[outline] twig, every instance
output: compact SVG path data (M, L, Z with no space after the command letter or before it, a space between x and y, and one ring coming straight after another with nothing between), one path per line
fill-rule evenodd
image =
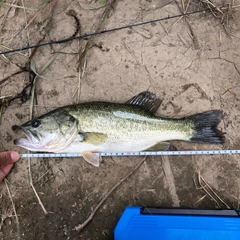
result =
M2 18L0 22L0 26L1 26L0 32L2 32L2 29L4 25L5 20L7 19L7 15L8 15L11 9L11 5L6 12L5 10L5 13L0 17ZM11 4L10 5L15 3L16 1L17 0L13 0ZM2 17L3 15L3 19Z
M240 4L232 6L231 5L231 9L239 8L240 6ZM221 9L226 10L230 9L228 8L230 7L221 7Z
M182 6L183 11L185 12L185 5L184 0L181 0Z
M204 185L202 185L200 175L200 173L198 173L198 182L200 186L200 187L195 186L197 187L195 188L199 189L203 189L212 200L216 203L219 208L221 208L220 204L219 204L209 191L207 187ZM196 185L196 183L194 184Z
M219 195L218 197L218 195L211 187L200 174L201 181L202 180L205 184L212 192L217 198L218 199L228 208L230 209L230 206L221 199Z
M28 10L29 11L33 10L37 10L37 8L27 8L23 6L20 6L15 4L3 3L5 5L11 7L22 9Z
M31 161L29 157L28 159L29 175L30 185L32 188L37 198L39 203L42 208L44 213L47 214L47 212L37 192L33 184L32 176L31 171ZM25 21L27 33L28 44L30 45L30 38L28 28L28 23L27 19L26 10L24 5L24 1L22 0L22 5L24 9ZM34 85L35 86L34 82L33 84L32 91L36 90L35 89ZM31 49L29 49L29 55L32 56L31 53ZM31 58L30 63L30 65L33 60ZM33 96L32 101L34 97L34 94L32 94ZM35 78L36 80L36 77Z
M50 24L51 20L52 20L53 12L52 12L55 5L57 1L58 0L51 1L45 0L39 7L36 11L32 13L28 19L29 19L28 23L29 24L24 27L26 28L32 23L37 16L42 10L48 12L47 21L45 25L44 23L46 29L47 27L47 25ZM46 6L46 10L45 8Z
M188 10L190 3L191 0L189 0L187 4L186 8L184 12L184 14L186 14Z
M42 208L43 211L45 215L48 213L43 204L34 186L32 181L31 180L30 184L38 200L39 204Z
M3 54L4 55L0 55L4 62L5 61L7 63L11 63L11 61Z
M4 181L8 192L9 198L10 198L13 209L14 214L16 219L17 231L18 240L20 240L20 228L19 221L16 210L15 205L12 198L10 190L8 186L8 182L5 178Z
M50 172L52 169L52 168L51 166L48 170L35 181L34 184L40 181L43 177L47 175L49 171Z
M81 71L79 71L78 76L78 85L77 89L78 93L77 102L81 101L80 100L81 88L81 81L83 78L85 74L87 63L87 61L85 57L84 60L82 68L81 66Z
M205 195L201 197L201 198L197 200L195 204L197 204L202 201L202 200L206 198L207 194L205 194Z
M136 62L137 64L140 68L140 70L142 73L143 74L149 79L149 82L152 82L152 79L150 74L148 70L147 72L146 65L144 68L143 66L138 60L134 53L131 49L126 43L123 39L122 42L125 48Z
M80 74L79 72L78 81L78 85L77 90L73 95L74 97L77 92L77 101L79 101L81 92L81 80L83 79L86 68L87 55L90 49L95 45L94 43L95 35L92 35L88 40L83 51L79 54L79 62L78 67ZM96 31L97 32L101 31L105 23L107 18L109 17L110 13L112 10L112 6L116 0L108 0L104 11L97 26Z
M21 0L23 8L25 21L26 26L28 26L28 24L26 12L25 5L24 4L24 0ZM28 45L32 45L30 43L30 37L28 29L28 27L25 29L27 30L26 33L27 33ZM31 55L31 49L28 49L29 55Z
M37 73L33 81L33 85L31 93L30 107L30 111L29 116L30 114L30 119L32 119L33 115L33 107L35 94L35 90L36 82L38 78L38 75L42 75L47 68L51 65L60 53L56 52L58 53L55 53L45 65L40 69L39 73ZM69 43L65 43L60 49L60 51L64 49L68 44ZM34 63L32 59L32 63L31 61L30 66L32 65L33 67Z
M4 43L0 43L0 47L1 47L9 51L13 51L15 50L4 45L2 44ZM20 52L17 52L18 55L25 57L26 55ZM5 56L4 57L8 60L4 54L5 53L0 54ZM0 53L1 53L1 52L0 51Z
M200 186L201 187L197 189L203 189L210 197L218 206L219 208L221 207L217 200L221 200L219 201L222 202L229 210L230 208L230 206L221 199L218 195L212 188L205 180L201 175L199 171L198 174L198 181ZM201 183L203 182L204 184ZM196 183L195 184L196 186Z
M41 206L44 213L45 214L47 214L48 213L43 204L33 184L32 178L31 167L31 160L32 159L28 158L28 162L29 176L30 185L32 188L38 200L40 206Z
M83 230L83 229L93 218L96 213L109 196L116 190L118 186L119 186L128 178L141 166L146 159L146 156L136 167L119 182L114 185L111 190L106 193L105 196L99 203L95 208L88 218L81 224L77 225L73 230L79 231Z
M12 77L25 71L26 71L26 69L22 69L18 71L17 71L9 76L5 77L4 79L0 80L0 85L1 85L5 82Z
M206 4L211 6L212 8L217 10L217 11L223 15L223 13L220 9L220 8L213 4L211 1L207 0L203 0L202 2ZM209 6L209 8L210 8L210 7Z

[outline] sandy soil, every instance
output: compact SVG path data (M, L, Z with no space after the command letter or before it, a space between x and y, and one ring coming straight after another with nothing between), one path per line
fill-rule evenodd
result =
M153 92L163 100L157 114L169 117L180 117L212 109L222 109L224 118L219 127L226 133L226 141L224 145L214 146L180 142L172 142L179 149L239 149L240 145L239 129L240 125L239 103L240 79L240 29L239 0L233 1L213 1L217 6L223 3L226 7L220 11L198 13L184 18L177 18L100 35L92 39L76 40L69 42L37 48L29 64L30 51L17 52L1 56L0 83L1 110L0 137L0 151L13 149L23 153L27 151L13 145L16 134L12 132L11 125L21 124L28 120L30 112L29 88L22 94L24 87L32 84L35 70L41 77L36 78L36 86L33 111L35 117L62 105L88 101L105 101L124 102L141 91L148 90ZM90 223L81 231L76 231L75 227L84 222L108 191L132 170L143 159L139 157L105 157L99 168L91 166L81 158L71 159L31 159L31 171L33 183L40 198L49 214L45 215L29 183L30 178L28 160L23 158L17 163L7 179L10 192L18 218L18 224L5 182L1 183L0 239L112 239L114 228L124 208L129 205L190 207L207 208L238 208L240 202L239 155L227 155L225 156L200 156L148 157L136 172L125 181L111 194L100 208ZM76 17L80 20L82 34L93 32L97 29L105 13L105 18L100 29L109 29L135 23L179 14L187 9L188 1L152 0L116 1L111 5L101 6L101 1L91 5L90 1L78 0L69 1L57 0L46 2L25 0L14 2L14 6L10 7L11 1L1 2L0 15L1 51L25 46L29 44L56 40L72 36L76 30ZM188 11L197 10L207 6L198 1L189 1ZM42 68L54 57L56 57L46 69L41 73ZM210 187L219 197L207 194ZM25 67L28 71L13 75ZM91 47L83 54L86 44ZM13 101L9 101L15 96L22 97Z

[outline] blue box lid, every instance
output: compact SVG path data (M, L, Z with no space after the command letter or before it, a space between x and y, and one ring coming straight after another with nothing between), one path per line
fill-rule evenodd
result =
M123 213L114 231L114 240L135 240L133 239L141 240L151 240L155 239L164 240L174 240L178 239L185 240L194 239L208 240L212 239L223 240L240 240L240 210L211 210L191 209L169 208L153 208L131 207L127 207Z

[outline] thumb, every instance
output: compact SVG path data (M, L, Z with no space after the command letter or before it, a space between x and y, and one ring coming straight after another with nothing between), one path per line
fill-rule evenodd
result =
M5 165L16 162L20 157L20 156L17 152L13 151L10 151L6 152L1 152L0 155L0 165Z

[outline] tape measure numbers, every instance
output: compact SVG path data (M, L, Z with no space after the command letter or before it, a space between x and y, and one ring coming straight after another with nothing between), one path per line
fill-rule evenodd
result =
M139 152L107 152L95 153L101 156L164 156L169 155L167 156L182 155L213 155L240 154L240 150L196 150L192 151L186 150L188 151L167 151ZM60 157L79 157L83 156L79 153L28 153L26 154L21 154L19 155L23 158L33 157L31 158L39 158Z

